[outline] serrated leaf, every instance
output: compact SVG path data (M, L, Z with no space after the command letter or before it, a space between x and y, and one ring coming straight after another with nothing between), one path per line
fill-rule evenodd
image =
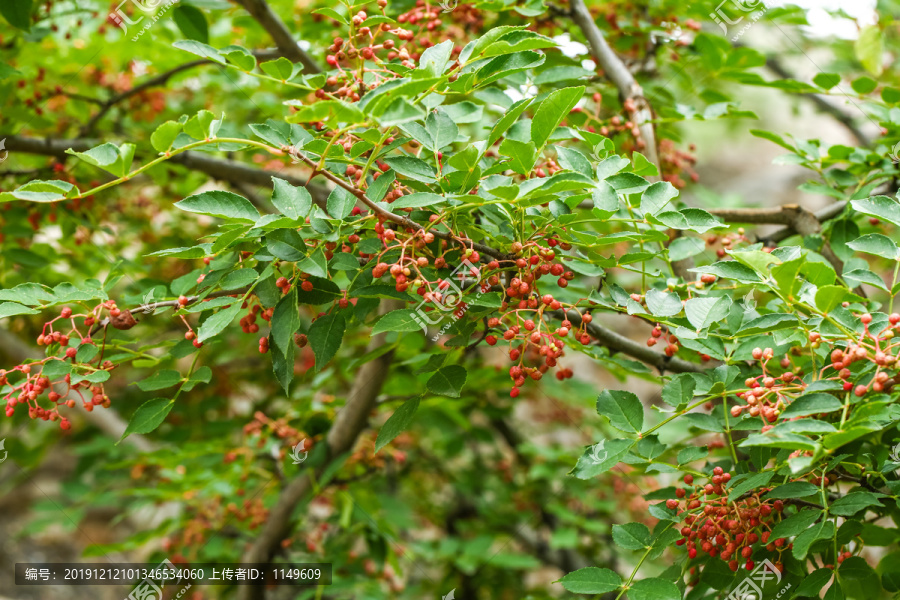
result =
M415 397L404 402L388 419L379 431L376 441L375 448L376 453L389 443L407 428L411 422L420 403L420 397Z
M294 286L288 294L284 295L275 307L274 311L271 318L271 334L273 342L280 348L283 354L288 353L288 346L294 344L294 336L301 324L296 286Z
M614 591L620 587L622 583L621 577L616 573L610 569L594 567L586 567L570 573L561 578L559 581L566 590L573 593L586 594L603 594Z
M531 141L537 149L542 148L559 125L567 116L584 94L585 88L581 87L564 88L550 93L541 103L535 112L531 125Z
M680 298L677 294L662 290L651 288L646 292L645 297L647 306L654 316L669 317L679 314L684 308Z
M643 424L643 406L637 396L630 392L618 390L604 390L599 395L597 401L597 410L599 414L608 418L612 426L625 432L637 433L641 431Z
M224 308L209 316L202 324L197 332L197 339L202 342L206 341L217 335L228 326L242 309L240 300L235 299L234 303L227 308Z
M149 433L156 429L164 420L174 405L174 401L168 399L160 398L147 401L139 407L129 422L119 441L123 440L131 434L144 434Z
M640 211L646 215L655 215L660 212L679 194L678 190L669 182L655 182L643 192L640 204Z
M273 176L273 188L272 203L279 212L285 216L292 219L304 219L308 214L312 205L312 199L310 194L305 187L295 186L284 180Z
M258 210L247 199L228 191L213 190L194 194L176 203L176 207L185 211L217 217L229 220L255 223L260 217Z
M314 353L316 361L316 371L320 371L336 354L341 345L347 322L341 313L333 313L317 319L311 326L307 335L309 344Z
M457 365L451 365L441 368L430 377L427 383L427 389L432 393L456 398L460 397L460 393L467 379L467 373L464 367Z
M858 251L882 257L891 260L897 260L900 256L900 250L894 241L884 235L876 233L872 233L860 237L847 243L847 246Z
M729 311L732 304L731 298L725 296L715 298L711 297L693 298L686 301L684 307L685 313L689 322L698 330L704 329L725 318Z
M613 525L612 530L612 537L614 542L622 548L629 550L636 550L645 549L650 546L651 538L650 531L648 527L642 523L633 522L623 525Z

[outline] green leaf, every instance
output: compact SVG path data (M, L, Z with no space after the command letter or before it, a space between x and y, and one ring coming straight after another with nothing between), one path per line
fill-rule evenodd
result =
M628 592L628 600L682 600L682 595L676 584L671 581L660 578L649 578L640 580L633 583Z
M671 292L650 288L645 295L647 305L651 312L655 316L668 317L677 315L684 309L680 297L676 294Z
M804 509L795 514L788 517L777 524L772 530L771 539L777 539L783 537L788 537L796 535L806 530L821 516L822 512L814 509Z
M204 43L208 43L208 25L204 14L197 8L193 6L185 4L181 4L173 10L172 15L173 19L180 30L187 38Z
M829 509L830 514L847 517L852 516L862 510L872 506L883 507L876 495L871 492L862 490L859 490L848 494L838 499L832 503Z
M800 597L817 597L831 579L833 575L832 569L820 568L809 574L801 583L793 596Z
M182 131L183 127L182 123L170 120L157 127L151 137L151 144L156 151L161 152L165 152L169 150L177 137Z
M376 323L372 330L372 335L387 331L404 332L416 331L422 329L424 325L412 309L397 309L386 314Z
M767 485L774 475L774 471L766 471L764 472L756 473L746 478L735 482L729 489L728 502L732 502L747 492Z
M725 318L731 308L732 302L730 298L726 296L719 297L709 297L693 298L685 302L684 308L688 321L698 330L704 329L717 322Z
M537 149L541 149L546 143L551 135L584 95L585 87L564 88L550 93L541 103L535 112L531 126L531 140Z
M486 147L490 147L503 136L503 135L519 117L530 104L532 100L531 98L525 98L514 103L497 122L491 130L487 142Z
M131 162L130 157L126 166L125 161L125 154L128 153L133 157L133 145L123 145L122 149L111 143L105 143L83 152L77 152L71 149L67 149L66 153L73 155L93 166L99 167L108 172L119 177L124 176ZM132 146L130 149L126 146Z
M446 201L445 197L440 195L428 192L419 192L403 196L396 200L391 205L392 208L416 208L434 205Z
M151 376L137 383L138 388L144 391L153 391L167 388L175 385L182 380L182 376L178 371L172 370L162 370L155 373Z
M449 365L440 369L431 376L427 383L427 389L431 392L435 394L458 398L467 378L467 373L464 367L457 365Z
M829 520L825 520L815 524L798 535L793 542L793 556L799 560L803 560L807 555L812 544L816 541L822 539L828 539L834 537L835 531L835 526L833 521Z
M286 354L290 345L294 344L294 336L301 324L297 294L297 289L294 285L289 293L283 296L276 306L271 318L271 334L273 342L280 348L283 354Z
M862 236L855 240L848 242L847 246L857 251L875 255L891 260L897 260L900 256L900 250L894 241L884 235L875 233Z
M326 278L328 274L327 271L327 260L324 253L324 250L320 247L303 260L297 263L297 267L303 271L315 277Z
M39 314L39 310L35 310L14 302L4 302L0 304L0 318L4 318L16 315L27 314Z
M417 410L420 403L420 397L415 397L404 402L388 419L379 431L376 441L375 448L376 453L389 443L407 428L412 421L414 415Z
M535 162L538 154L534 144L530 142L526 143L507 138L502 141L498 150L501 155L510 157L507 166L516 172L523 175L528 175L534 167Z
M18 29L25 31L29 31L31 27L31 16L33 4L33 0L4 0L0 5L0 12L9 24Z
M431 139L431 144L430 149L436 152L449 145L455 141L458 135L458 128L455 122L449 117L445 111L439 108L431 112L426 119L425 126L426 131ZM448 40L448 42L452 49L452 43Z
M871 217L875 217L891 223L900 227L900 204L887 196L877 196L862 200L851 200L851 207L855 210Z
M813 82L818 86L826 90L828 90L840 84L841 78L839 74L831 73L819 73L813 77Z
M684 373L673 376L663 387L661 395L664 402L674 407L689 403L693 399L696 381L690 374Z
M655 215L668 205L670 201L679 195L678 191L670 182L656 182L644 191L641 198L640 211L646 215Z
M356 203L356 198L342 187L335 187L328 196L326 203L326 209L329 215L336 219L344 220L351 212Z
M854 45L856 57L867 71L876 76L880 76L883 70L883 64L882 57L884 50L883 34L877 24L864 27L860 30L859 35Z
M346 321L342 313L336 312L319 318L313 322L307 335L309 344L314 353L316 361L316 371L320 371L336 354L341 345L346 326Z
M785 499L804 498L818 492L819 488L810 483L802 481L795 481L776 487L766 495L766 499Z
M248 222L255 223L260 217L258 210L246 199L236 194L226 191L213 190L194 194L176 203L176 207L184 211L222 218L228 220Z
M435 179L435 169L423 161L417 158L410 156L401 156L399 157L384 158L384 162L388 164L395 172L411 179L425 183L434 183Z
M586 594L604 594L618 589L622 583L621 577L616 573L610 569L594 567L586 567L570 573L561 578L559 581L566 590L573 593Z
M816 414L833 412L842 409L843 406L840 400L833 395L822 392L818 392L804 395L794 400L782 413L781 419L789 419L797 417L804 417Z
M599 395L597 401L597 410L600 415L605 416L610 419L610 424L620 430L632 433L637 433L641 431L643 424L643 407L639 399L634 393L620 390L604 390Z
M197 335L197 339L204 342L219 334L222 331L230 324L241 310L241 303L239 299L235 299L234 303L227 308L224 308L209 316L202 324L198 330Z
M859 298L844 287L835 285L826 285L821 287L816 291L815 298L815 303L817 308L824 313L829 313L844 301Z
M428 48L423 52L418 64L417 71L422 71L425 77L436 77L442 75L448 64L454 45L452 40L447 40Z
M570 473L580 479L590 479L611 469L622 459L635 444L635 440L625 439L616 439L612 440L602 440L597 444L586 449Z
M290 80L294 71L294 66L291 61L284 57L278 57L280 58L270 61L264 62L260 64L260 69L265 73L271 77L284 81Z
M623 525L613 525L612 530L612 538L617 545L625 549L632 550L637 550L649 548L651 541L650 529L642 523L633 522Z
M865 76L856 79L851 82L851 86L857 93L865 95L873 91L878 85L874 79Z
M174 47L211 60L222 65L227 64L220 55L218 50L207 44L194 40L178 40L172 44Z
M229 45L219 50L219 54L223 56L230 62L245 72L249 72L255 69L257 62L255 56L247 49L243 47L235 45Z
M276 177L272 177L273 183L273 188L272 203L279 212L285 216L292 219L305 219L309 212L312 205L312 200L310 194L305 187L295 186L284 180Z
M144 434L149 433L156 429L164 420L174 405L174 400L160 398L147 401L137 409L127 426L119 441L123 440L131 434Z

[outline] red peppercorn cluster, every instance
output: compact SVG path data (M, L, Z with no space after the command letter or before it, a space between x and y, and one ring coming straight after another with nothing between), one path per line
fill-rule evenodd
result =
M745 236L745 229L741 227L735 232L730 232L721 236L715 235L711 235L706 238L706 245L711 248L717 246L716 250L716 254L719 259L724 258L729 250L733 250L739 243L750 243L750 239Z
M731 416L738 417L746 410L751 417L761 416L763 420L764 426L775 422L792 398L803 393L807 385L799 377L803 372L795 373L790 369L774 377L769 364L775 356L772 348L753 348L752 353L753 360L759 361L761 374L756 376L747 378L744 383L749 390L736 393L737 397L745 401L746 405L739 405L731 407ZM791 364L789 359L785 356L779 364L784 369L788 369Z
M661 324L657 323L646 342L647 346L652 347L661 342L667 344L664 350L665 354L670 357L674 356L679 351L679 342L677 337L669 332L669 328ZM635 294L639 298L635 301L640 301L642 297Z
M77 358L80 347L96 345L90 336L93 326L107 314L111 325L120 329L129 329L135 322L129 311L121 311L113 300L98 304L92 311L77 314L69 307L64 307L58 316L45 323L35 343L46 348L47 356L41 360L23 363L10 370L0 370L0 383L6 404L5 415L11 418L19 405L27 405L29 418L57 422L64 431L70 429L71 422L60 414L60 407L74 408L78 399L86 411L92 411L95 406L110 407L110 399L105 393L103 383L92 383L87 377L92 373L111 370L115 367L111 362L102 360L102 352L94 352L89 360L79 363ZM72 364L61 377L54 374L59 372L55 365L60 362L68 362ZM41 406L40 400L45 396L50 406Z
M678 509L683 513L684 525L680 531L683 537L676 544L687 546L689 559L695 559L701 551L711 557L718 556L729 564L732 571L737 571L741 564L751 571L756 564L751 558L755 549L765 547L768 551L781 553L791 547L784 538L770 539L775 515L783 511L784 505L781 500L769 501L759 498L767 489L756 490L751 495L728 503L725 487L732 477L720 467L716 467L708 483L704 485L694 485L694 475L685 475L684 482L689 488L676 488L677 499L666 500L666 506L670 509ZM780 570L784 569L779 559L774 565Z

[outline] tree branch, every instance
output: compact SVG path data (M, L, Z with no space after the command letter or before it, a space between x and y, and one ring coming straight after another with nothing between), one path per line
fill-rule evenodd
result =
M623 353L655 367L661 372L668 371L680 373L685 372L702 372L700 365L683 360L676 357L669 357L664 354L653 351L648 347L619 334L592 321L586 326L590 335L612 351ZM582 322L580 314L576 311L572 310L565 313L561 309L551 313L561 320L567 318L575 327L579 327Z
M307 185L308 181L285 173L254 168L238 161L211 157L204 153L187 151L170 158L172 163L179 164L189 169L205 173L215 179L228 182L234 185L252 185L266 187L272 187L272 176L284 179L293 185L306 187L317 204L324 207L329 191L319 186ZM98 143L94 140L86 139L43 139L9 135L6 139L6 149L11 152L20 152L52 156L62 160L70 156L65 151L70 148L82 152L89 149Z
M233 0L244 8L269 34L283 55L293 62L302 64L306 73L310 74L321 73L321 69L318 65L299 45L283 22L272 10L264 0Z
M815 235L821 232L821 222L818 215L796 204L788 204L779 207L750 209L746 208L712 209L707 211L727 222L762 224L779 224L787 226L773 234L759 239L766 244L772 244L785 238L794 233L805 236ZM833 266L838 275L842 273L843 263L826 242L822 246L821 253ZM823 217L830 218L840 213L846 205L845 201L832 204L821 211ZM858 288L857 293L864 293L862 289Z
M98 104L102 107L81 129L79 135L83 137L91 134L100 120L117 104L148 89L164 85L170 78L179 73L198 66L211 65L218 65L219 63L206 59L201 59L185 63L155 76L128 90L122 92L105 101L70 94L66 96L74 97ZM258 59L263 60L276 58L282 54L278 51L272 50L253 51L253 55Z
M642 89L627 66L610 47L582 0L570 0L570 17L581 30L591 49L591 53L600 68L617 89L622 102L629 100L634 103L636 109L632 114L632 119L640 130L641 136L645 143L644 153L649 161L656 165L661 175L662 171L659 163L655 131L652 121L652 108L643 93Z
M826 100L821 96L817 94L803 94L802 97L807 99L818 108L821 112L829 115L845 127L861 146L869 146L873 140L859 128L855 123L853 118L839 107ZM771 57L766 57L766 67L782 79L796 79L791 73L790 74L777 58Z
M307 164L314 169L314 174L320 174L333 183L352 194L377 215L383 219L411 229L423 231L424 227L408 217L395 214L368 198L365 193L327 170L318 170L316 162L301 153L297 155ZM432 234L440 239L468 244L472 248L482 254L490 256L499 260L511 260L515 256L500 251L488 246L469 240L460 240L451 233L438 230L431 230Z
M347 397L347 403L337 415L326 437L327 457L324 464L316 468L316 479L333 464L334 460L352 449L367 423L370 413L376 405L376 399L385 381L393 359L393 351L389 351L366 363L360 368ZM295 508L313 491L313 480L304 472L295 478L283 489L276 503L272 508L260 534L243 557L242 562L264 563L270 560L292 529L291 518ZM265 588L256 586L240 586L237 600L258 600L265 597ZM386 344L387 332L373 336L367 348L368 353ZM396 301L385 301L382 305L382 314L396 307Z

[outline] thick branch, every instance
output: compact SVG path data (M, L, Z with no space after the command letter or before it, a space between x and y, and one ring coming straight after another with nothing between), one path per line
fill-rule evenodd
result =
M789 204L781 206L766 208L731 208L711 209L707 211L726 222L737 223L760 224L777 224L789 226L795 231L804 235L810 235L819 231L820 223L816 215L804 208L796 204Z
M347 403L337 415L326 439L328 459L316 469L316 478L329 467L334 460L352 449L367 423L369 415L376 405L376 399L385 381L393 359L393 352L389 351L364 364L359 370L347 398ZM261 532L243 558L243 562L261 563L270 561L292 528L292 515L296 507L312 493L313 485L311 478L304 472L293 480L284 488L272 509ZM257 600L264 597L264 588L255 586L240 586L238 600ZM382 333L372 337L366 352L376 350L386 343L387 333ZM395 301L383 302L383 312L395 307Z
M321 69L318 65L299 45L283 22L272 10L264 0L233 0L247 11L267 31L286 58L302 64L305 72L311 74L320 73Z
M803 94L803 97L807 99L811 102L822 112L831 116L837 121L845 127L861 146L866 146L870 145L872 141L870 137L863 132L855 123L852 117L839 107L826 100L821 96L817 94ZM773 57L767 57L765 66L782 79L795 79L792 74L788 72L778 59Z
M629 69L610 47L582 0L570 0L571 18L580 29L588 42L593 57L606 76L618 90L622 102L629 100L635 104L635 110L632 114L632 119L639 128L646 146L643 151L648 159L661 171L658 155L655 131L652 122L652 108L644 95L642 89Z

